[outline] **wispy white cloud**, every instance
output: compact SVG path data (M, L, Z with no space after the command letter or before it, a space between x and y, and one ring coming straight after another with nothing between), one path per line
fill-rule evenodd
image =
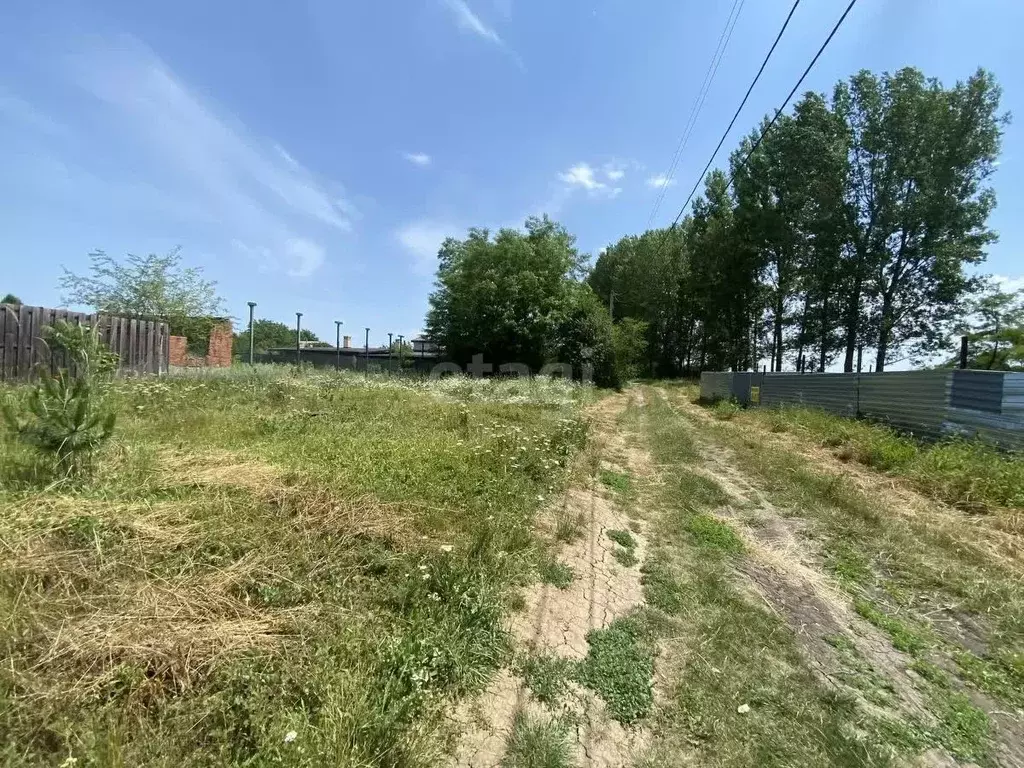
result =
M324 262L326 250L321 241L351 229L355 211L339 185L320 179L281 145L255 136L240 122L221 112L191 91L154 53L134 38L123 37L92 46L69 61L76 82L105 106L110 124L141 145L162 177L182 196L190 196L207 208L230 239L246 243L244 248L296 276L309 276Z
M404 153L403 156L409 162L422 167L430 166L432 160L431 156L425 153Z
M597 170L588 163L582 162L573 166L558 175L558 179L563 185L563 193L571 193L575 189L583 189L589 196L596 197L616 198L622 191L622 187L612 185L623 178L625 172L617 168L604 167L601 172L608 181L602 181ZM560 200L560 204L564 202L568 195L563 194Z
M675 185L676 181L663 174L657 174L647 179L646 184L651 187L659 189Z
M469 6L465 0L442 0L444 5L448 8L460 29L482 38L502 48L512 59L520 70L525 71L525 66L518 54L509 47L493 27L486 24ZM511 11L510 5L507 10Z
M566 184L570 186L579 187L590 192L598 192L607 188L608 185L598 180L594 169L588 163L582 162L571 167L566 171L559 174L559 179Z
M397 230L395 236L398 241L414 259L413 265L416 272L422 275L432 275L436 269L438 249L448 236L458 236L463 228L444 222L425 219L408 223Z
M471 32L498 45L504 45L503 41L494 29L488 26L472 11L464 0L444 0L445 4L453 14L460 29Z

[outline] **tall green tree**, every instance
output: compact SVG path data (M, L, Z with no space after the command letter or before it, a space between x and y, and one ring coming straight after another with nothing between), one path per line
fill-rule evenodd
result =
M120 261L101 250L89 253L89 270L82 275L64 268L59 284L65 303L89 306L97 311L168 319L218 316L224 313L224 302L217 294L215 282L204 279L200 268L183 266L179 247L165 254L127 255Z
M616 320L631 318L641 321L645 327L644 359L641 367L649 368L648 362L654 364L659 375L675 375L679 372L680 351L689 327L677 310L679 281L685 260L682 248L681 229L654 229L639 236L627 236L605 249L599 256L588 278L589 284Z
M546 217L527 219L524 231L503 228L493 238L486 229L471 229L465 240L447 239L440 249L435 291L431 294L426 323L428 334L442 346L450 360L465 366L478 354L495 369L503 363L519 363L537 372L548 362L568 362L556 358L569 353L565 341L593 311L589 297L593 292L579 282L583 275L583 258L575 248L575 240L564 228Z
M13 304L18 305L23 304L19 297L11 293L9 293L0 298L0 304Z
M991 74L983 70L947 89L912 67L878 77L865 70L837 86L833 98L835 112L847 123L850 138L849 169L845 198L850 237L845 370L852 370L855 347L864 339L876 348L876 370L883 371L887 362L904 347L913 355L933 351L944 341L950 320L959 314L964 297L975 287L963 268L983 261L985 246L996 238L985 224L995 202L994 194L984 183L994 168L1005 118L998 113L1000 90Z

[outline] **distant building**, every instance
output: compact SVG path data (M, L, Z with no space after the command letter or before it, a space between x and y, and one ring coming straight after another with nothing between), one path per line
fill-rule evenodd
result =
M411 342L413 354L417 356L436 357L440 355L440 348L438 344L432 340L426 337L415 337Z
M330 346L302 346L300 356L301 362L324 368L335 367L363 370L368 363L371 370L398 370L402 363L397 345L391 351L387 346L369 347L352 346L352 336L344 336L341 348ZM403 358L407 368L411 365L418 370L427 370L440 359L438 347L427 339L418 338L412 341L412 352L406 351ZM293 346L268 349L266 353L257 356L260 362L285 363L294 363L296 359L296 350Z

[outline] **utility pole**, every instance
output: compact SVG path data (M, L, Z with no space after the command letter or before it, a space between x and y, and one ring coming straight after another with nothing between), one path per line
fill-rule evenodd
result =
M343 321L335 320L336 328L336 370L340 370L341 364L341 353L340 349L341 338L340 329L343 324Z
M965 335L961 337L961 344L960 351L959 366L962 370L968 368L969 346L969 337Z
M863 344L858 345L857 352L857 364L856 369L857 373L862 373L862 362Z
M249 322L248 326L249 338L249 356L248 361L250 366L254 365L254 309L257 305L256 302L250 301L247 304L249 308Z
M389 341L388 348L389 353L388 362L389 360L388 370L389 374L393 372L392 369L393 342L393 335L390 331L388 334Z
M368 338L370 330L370 327L365 327L364 357L365 371L365 375L368 379L369 366L368 368L369 356L369 349Z
M297 366L301 365L301 318L303 314L302 312L296 312L296 362Z

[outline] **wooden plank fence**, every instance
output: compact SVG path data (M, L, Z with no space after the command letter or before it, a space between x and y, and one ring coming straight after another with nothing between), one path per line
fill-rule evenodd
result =
M68 364L62 352L51 350L45 340L44 329L58 320L98 327L101 340L119 357L118 374L166 373L168 369L170 333L166 323L158 321L98 314L88 314L66 310L13 304L0 304L0 381L7 382L31 379L40 364L54 373Z

